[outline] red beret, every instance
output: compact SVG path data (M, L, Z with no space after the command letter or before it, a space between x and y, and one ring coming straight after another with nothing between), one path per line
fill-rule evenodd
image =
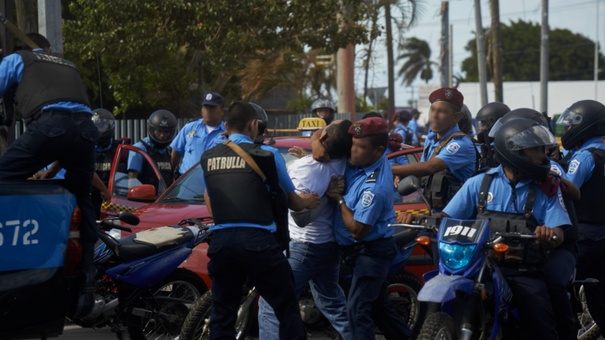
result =
M373 117L360 120L351 125L348 131L349 134L353 135L353 138L362 138L367 137L372 135L387 134L388 130L388 126L386 121L383 118Z
M394 152L399 150L401 149L401 145L403 142L403 136L398 133L393 132L389 134L388 145L389 149Z
M441 88L432 92L429 97L429 100L431 104L437 101L445 101L450 103L457 107L460 111L463 106L463 102L464 98L462 94L455 88Z

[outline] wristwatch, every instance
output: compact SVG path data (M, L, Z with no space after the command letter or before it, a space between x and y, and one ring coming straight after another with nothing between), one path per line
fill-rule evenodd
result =
M345 203L346 202L342 199L341 198L338 202L338 207L339 209L341 205Z

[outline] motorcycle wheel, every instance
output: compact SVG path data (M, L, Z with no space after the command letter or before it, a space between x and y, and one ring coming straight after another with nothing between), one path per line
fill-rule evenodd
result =
M580 302L582 310L577 315L578 320L580 328L577 335L578 340L597 340L600 336L600 328L596 324L589 313L586 301L586 297L584 289L584 286L581 286L578 293L578 298Z
M388 279L388 285L387 289L390 300L396 311L405 321L412 331L412 338L415 338L419 331L426 314L427 306L418 300L418 294L423 286L423 282L414 274L405 270L402 270Z
M198 340L210 338L210 329L209 329L212 300L212 291L207 291L202 297L195 302L185 320L180 333L179 340ZM256 307L256 299L257 295L256 290L251 290L243 300L238 311L235 327L236 334L235 337L236 340L241 340L245 339L253 320L252 313L252 309ZM249 307L246 305L252 303Z
M195 301L199 299L206 290L205 285L199 276L192 272L184 269L178 269L160 284L151 297L139 299L130 310L127 325L130 338L134 340L159 339L173 340L180 332L184 321Z
M451 340L456 339L454 328L454 324L452 318L448 314L441 312L436 312L428 315L418 337L419 340Z

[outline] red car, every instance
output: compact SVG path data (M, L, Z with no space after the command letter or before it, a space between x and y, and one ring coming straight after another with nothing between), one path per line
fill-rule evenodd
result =
M118 210L127 210L131 211L140 218L140 225L133 227L133 232L168 225L174 225L185 219L208 217L208 212L204 203L202 178L203 174L200 166L194 166L177 180L173 185L166 189L159 172L155 167L149 156L139 149L126 145L119 145L110 177L109 189L112 194L112 204L106 212L113 215ZM137 180L129 179L125 170L129 152L138 152L144 157L145 161L155 172L157 176L157 183L141 183ZM207 264L209 260L206 254L207 248L205 243L196 248L190 258L180 266L192 271L200 276L209 288L211 283L207 270ZM288 154L288 149L297 146L310 150L310 138L297 137L276 137L265 142L278 149L288 165L298 158ZM432 269L432 259L418 246L406 268L421 278L422 274ZM402 198L402 202L394 205L396 211L415 211L419 213L427 213L427 205L420 200L416 193ZM390 154L389 158L404 155L410 162L416 162L420 159L422 148L410 148Z

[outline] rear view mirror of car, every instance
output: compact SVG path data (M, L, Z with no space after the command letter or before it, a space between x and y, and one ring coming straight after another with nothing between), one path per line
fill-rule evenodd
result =
M130 188L127 196L128 200L144 202L151 202L155 200L157 195L156 189L153 185L149 184L143 184Z

